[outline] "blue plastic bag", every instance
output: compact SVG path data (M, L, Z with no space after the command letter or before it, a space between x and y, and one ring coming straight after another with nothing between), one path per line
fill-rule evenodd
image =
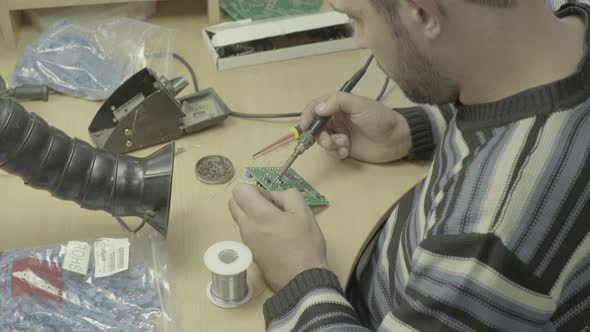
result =
M136 332L175 331L175 324L171 313L170 296L167 275L167 259L163 239L140 237L135 235L131 238L113 239L99 239L95 241L72 241L53 246L23 249L0 253L0 331L24 331L62 332L107 331Z
M63 21L56 23L28 46L16 65L13 82L15 86L27 84L45 84L59 92L92 100L103 100L108 98L118 87L139 70L148 67L165 76L171 71L172 57L173 31L159 26L132 19L120 17L102 21L90 22L82 24Z

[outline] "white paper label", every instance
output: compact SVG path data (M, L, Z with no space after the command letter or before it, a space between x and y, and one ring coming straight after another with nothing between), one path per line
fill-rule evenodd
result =
M127 238L123 239L106 239L95 242L94 247L95 271L95 276L97 278L110 276L117 273L127 270L129 265L129 250L130 244Z
M70 241L67 245L64 260L62 265L62 269L65 270L84 275L87 275L90 259L92 246L89 243L83 242Z

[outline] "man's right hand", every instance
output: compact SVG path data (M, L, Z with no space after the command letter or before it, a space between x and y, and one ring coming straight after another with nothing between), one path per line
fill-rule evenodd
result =
M346 93L338 92L317 99L308 104L302 116L301 123L302 130L307 130L318 116L333 116L318 138L318 142L329 154L338 159L351 158L370 163L384 163L398 160L407 156L411 148L411 133L408 123L401 114L374 100Z

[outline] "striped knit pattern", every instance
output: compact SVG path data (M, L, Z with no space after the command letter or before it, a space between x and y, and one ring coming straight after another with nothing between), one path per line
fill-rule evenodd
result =
M590 0L544 0L546 6L550 9L555 12L556 11L562 6L565 4L572 3L576 4L577 3L586 4L590 4Z
M438 107L425 106L399 110L410 123L414 147L411 156L415 158L434 158L428 177L399 201L389 218L364 251L345 296L335 275L331 271L316 269L303 272L264 305L268 331L381 331L590 331L590 55L586 54L578 72L562 81L528 91L494 104L460 107L449 105ZM583 15L589 21L590 7L570 5L559 11L558 16Z

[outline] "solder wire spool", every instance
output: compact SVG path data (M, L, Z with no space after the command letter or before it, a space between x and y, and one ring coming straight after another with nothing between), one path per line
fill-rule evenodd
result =
M248 247L241 243L230 241L223 241L215 244L208 249L204 256L205 265L212 274L212 280L208 285L206 290L209 300L214 304L222 308L236 308L248 302L252 297L253 289L247 278L247 270L252 263L253 259L252 253Z

